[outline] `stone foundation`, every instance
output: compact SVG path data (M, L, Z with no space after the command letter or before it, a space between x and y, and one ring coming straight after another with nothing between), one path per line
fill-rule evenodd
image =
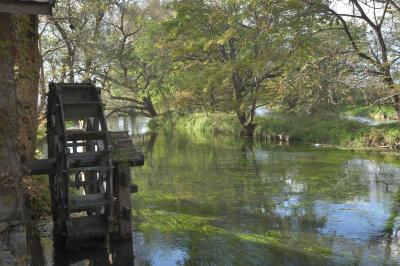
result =
M26 226L24 218L24 201L22 192L14 189L0 192L0 266L23 265L27 265L27 245Z

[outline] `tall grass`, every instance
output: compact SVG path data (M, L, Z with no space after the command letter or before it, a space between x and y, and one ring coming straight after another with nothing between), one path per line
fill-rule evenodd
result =
M164 118L159 118L152 120L150 124L150 128L154 129L162 127L174 127L178 129L188 130L193 131L200 133L206 134L225 135L239 135L241 127L234 114L231 114L219 112L214 112L212 113L194 113L186 115L172 116L174 117L166 119Z

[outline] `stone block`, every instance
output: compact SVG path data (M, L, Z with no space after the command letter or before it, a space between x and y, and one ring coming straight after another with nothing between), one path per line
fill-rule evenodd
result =
M6 222L0 222L0 234L7 230L7 229L9 226L10 225Z
M2 221L17 220L22 220L23 216L23 198L22 193L18 193L17 191L6 191L8 192L4 192L0 193L0 222Z
M27 242L26 227L23 225L22 225L14 227L10 227L9 232L9 244L10 248L13 252L13 255L17 257L21 257L26 255L27 253Z

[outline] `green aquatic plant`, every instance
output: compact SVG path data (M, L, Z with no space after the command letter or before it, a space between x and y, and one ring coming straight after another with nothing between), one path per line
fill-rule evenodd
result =
M208 234L209 233L215 233L219 231L219 229L209 224L214 218L203 217L194 215L190 215L178 213L170 212L162 210L141 209L133 212L133 216L140 216L143 222L139 224L139 229L143 231L155 229L162 232L170 232L191 231L195 231Z
M261 245L283 250L287 250L312 256L324 257L332 255L332 252L328 246L322 246L320 242L309 239L310 235L302 234L303 235L271 230L261 234L234 231L218 227L212 224L217 219L214 217L205 217L194 215L190 215L173 212L168 212L163 210L141 209L133 211L134 217L140 217L140 222L138 225L138 229L143 232L154 232L154 230L165 233L175 233L177 234L190 232L205 235L219 235L225 239L229 239L242 242L250 242L254 244Z

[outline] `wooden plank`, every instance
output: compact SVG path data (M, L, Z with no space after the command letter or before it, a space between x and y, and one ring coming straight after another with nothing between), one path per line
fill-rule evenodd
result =
M94 216L86 216L74 218L71 218L71 226L68 230L68 237L73 238L86 238L92 236L97 236L104 235L108 232L106 220L104 216L92 215Z
M124 163L125 163L132 167L139 166L143 166L144 164L144 155L142 152L134 151L130 151L126 149L112 149L111 152L112 156L113 164Z
M69 86L65 88L62 86L61 92L60 92L64 102L83 102L98 101L98 96L96 87L92 86L80 86L72 87L74 86Z
M27 1L5 0L0 0L0 13L24 14L41 15L51 15L52 13L52 9L53 5L51 1L43 2Z
M100 102L71 102L67 103L64 103L63 107L64 111L65 120L81 120L90 117L97 117L101 114L100 112L102 107Z
M109 203L108 202L105 196L105 194L101 193L97 193L99 194L76 195L71 196L70 203L71 203L70 208L71 212L77 212L84 211L88 209L96 208L104 206Z
M115 167L98 166L86 166L88 167L83 167L69 168L69 172L72 173L88 172L91 171L101 172L109 170L111 170Z
M67 130L66 133L67 139L68 141L77 140L93 140L102 139L105 137L106 133L102 131L93 131L73 130Z
M105 152L101 151L99 152L87 152L83 153L69 154L68 156L71 168L75 167L96 166L101 166L101 159L105 154Z
M129 136L128 132L124 131L122 132L109 132L110 143L112 147L111 154L112 152L113 163L117 164L118 163L128 163L131 167L140 166L144 165L144 154L137 150Z

